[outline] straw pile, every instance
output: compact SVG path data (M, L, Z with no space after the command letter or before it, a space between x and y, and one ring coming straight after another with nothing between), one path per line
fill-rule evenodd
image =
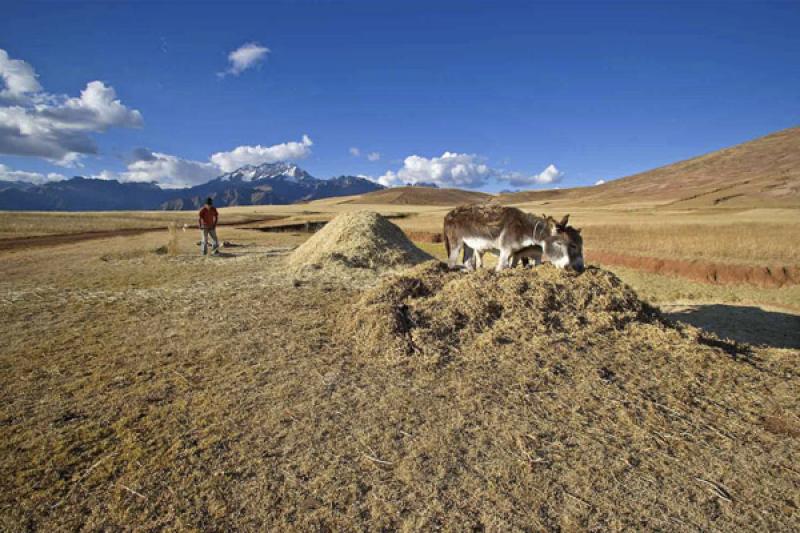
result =
M289 266L297 270L362 269L381 271L414 265L429 260L430 256L415 246L398 227L377 213L364 211L340 214L293 252L289 259Z
M499 274L485 270L470 274L448 271L444 264L432 261L387 279L365 292L361 298L341 315L341 329L359 353L371 357L405 358L411 356L423 360L440 362L455 358L493 357L508 348L533 354L542 354L561 344L579 352L600 343L615 344L614 350L629 351L634 358L637 350L654 343L678 344L689 342L696 349L698 331L690 327L669 325L655 309L640 299L632 289L607 270L592 268L580 275L545 266L534 269L510 269ZM641 341L638 349L630 343Z

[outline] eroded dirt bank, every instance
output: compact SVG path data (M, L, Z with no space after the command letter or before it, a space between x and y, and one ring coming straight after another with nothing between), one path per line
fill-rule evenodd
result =
M800 266L765 266L737 265L709 262L636 256L604 251L591 250L586 253L587 261L596 262L606 265L622 266L634 269L658 274L679 276L695 281L714 284L748 284L766 288L777 288L800 283Z

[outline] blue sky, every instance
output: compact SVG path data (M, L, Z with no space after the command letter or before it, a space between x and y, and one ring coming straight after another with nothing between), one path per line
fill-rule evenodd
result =
M428 2L123 3L3 2L0 8L0 75L0 168L0 179L52 179L80 174L138 181L155 179L171 187L197 183L241 163L291 157L315 176L366 175L392 185L415 180L490 190L593 185L800 124L800 2L583 2ZM228 55L245 46L237 66Z

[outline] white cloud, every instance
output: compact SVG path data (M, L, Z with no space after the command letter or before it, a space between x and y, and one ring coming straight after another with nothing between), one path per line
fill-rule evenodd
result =
M141 113L122 104L113 88L100 81L90 81L79 97L55 95L44 92L36 79L35 71L25 61L9 59L5 50L0 50L0 70L5 87L2 92L7 101L11 96L12 105L0 107L0 153L15 155L40 157L67 166L76 165L83 155L97 153L97 146L88 133L105 131L112 127L142 127L143 121Z
M127 165L127 170L119 175L119 180L125 182L158 182L163 188L178 188L196 185L206 182L220 175L220 169L213 163L190 160L163 153L153 152L143 149L139 149L134 152L135 160ZM114 176L110 172L107 176ZM101 174L100 178L104 179Z
M12 60L4 49L0 49L0 78L5 86L4 90L0 90L0 99L16 101L26 98L29 94L40 92L41 88L34 70L31 65L22 60Z
M307 135L303 135L302 140L298 142L293 141L270 146L240 146L230 151L214 153L211 157L211 162L218 166L223 172L229 172L237 169L245 165L255 165L280 161L292 161L305 158L310 155L313 142Z
M250 42L243 45L228 54L228 58L230 66L227 70L218 74L218 76L223 77L227 75L232 75L237 76L246 70L251 68L262 62L270 52L270 49L254 42Z
M85 132L71 128L65 128L44 117L35 110L18 106L0 107L0 153L15 155L40 157L66 165L73 164L84 154L92 154L97 152L97 148L94 142Z
M281 161L290 161L304 158L310 154L313 143L307 135L303 135L302 140L298 142L294 141L268 146L240 146L231 151L214 153L207 162L185 159L177 156L139 148L133 151L133 159L127 166L127 170L118 175L119 181L134 182L158 182L162 187L169 188L187 187L204 183L226 172L230 172L246 165L256 165ZM115 177L113 173L106 173L110 180ZM104 179L102 174L98 178Z
M421 183L434 183L441 187L478 188L491 179L519 186L543 185L560 182L564 175L553 163L538 174L529 175L492 168L485 163L485 158L473 154L446 152L440 157L427 158L415 155L406 158L402 168L397 171L389 171L374 180L387 187Z
M538 174L530 175L526 175L514 172L501 174L497 178L516 186L545 185L560 182L564 175L554 164L551 164Z
M60 181L68 178L64 175L56 173L49 173L45 174L36 172L31 172L19 170L14 170L3 164L0 164L0 181L25 182L37 184L40 184L53 181Z
M407 157L402 168L396 172L389 171L376 180L384 186L393 186L426 182L446 187L465 187L470 188L482 186L495 172L474 154L463 154L446 152L440 157L427 158L415 155Z
M92 179L109 180L120 180L119 174L115 172L107 170L103 170L98 174L90 176Z
M366 159L371 162L375 162L381 159L381 155L378 151L374 151L365 154ZM362 157L362 151L357 147L352 147L348 149L351 156L358 157Z
M117 97L114 89L100 81L93 81L88 83L79 98L69 98L59 105L55 106L37 106L39 113L64 128L91 131L103 131L111 127L140 127L144 124L140 111L128 109Z
M601 185L606 183L605 180L601 179L595 182L596 187L597 185Z

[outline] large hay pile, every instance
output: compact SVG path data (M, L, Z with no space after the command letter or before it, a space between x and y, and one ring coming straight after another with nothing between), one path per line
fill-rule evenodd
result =
M439 263L430 262L381 281L338 315L340 343L378 383L379 394L362 402L360 414L372 422L348 419L353 428L375 427L369 453L384 462L388 472L376 485L382 502L399 502L391 514L382 508L381 516L395 516L419 501L440 520L422 521L420 529L434 529L443 523L465 530L604 531L797 530L800 522L796 457L800 454L797 352L760 350L720 339L694 328L667 321L610 272L592 267L579 276L547 266L503 271L451 272Z
M429 255L415 246L398 227L379 214L372 212L362 211L341 214L332 220L323 228L295 250L289 259L289 266L298 270L313 269L365 269L381 271L414 265L432 259Z
M657 311L639 298L633 290L610 272L595 268L578 275L547 266L534 269L511 269L499 274L486 270L470 274L449 271L444 264L432 261L386 280L369 290L341 316L342 330L360 353L373 357L398 357L413 356L430 361L441 361L455 357L490 356L508 348L539 354L561 344L575 351L600 343L629 343L633 340L667 343L697 342L698 330L666 323Z

